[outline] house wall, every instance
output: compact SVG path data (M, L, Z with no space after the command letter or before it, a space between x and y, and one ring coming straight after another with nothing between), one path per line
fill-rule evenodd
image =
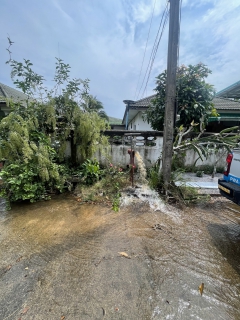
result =
M131 122L129 122L128 126L128 130L136 130L147 131L151 131L153 130L150 124L148 124L148 122L143 120L142 116L143 114L141 110Z

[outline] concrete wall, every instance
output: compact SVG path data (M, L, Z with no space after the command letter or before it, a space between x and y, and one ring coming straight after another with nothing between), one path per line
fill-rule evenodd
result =
M207 159L206 160L203 156L204 161L203 161L200 159L198 159L199 157L198 153L193 151L194 150L188 150L186 153L185 161L185 165L187 166L194 165L197 167L204 165L214 165L217 160L216 166L217 164L217 167L224 167L226 163L227 151L228 150L220 150L215 154L216 153L212 150L209 151L209 154Z
M199 167L205 165L213 166L216 162L217 167L224 167L226 162L227 151L220 150L216 155L214 152L210 152L208 158L203 157L203 161L199 158L198 154L192 150L188 150L186 154L184 161L185 166L192 166ZM109 153L108 158L110 160L107 160L106 155L106 149L104 153L98 151L95 155L96 159L103 165L108 165L109 161L116 165L120 165L124 167L129 163L130 157L127 151L132 147L121 145L111 145L109 149ZM157 137L156 141L156 146L151 147L146 145L140 146L136 146L132 149L139 152L144 161L146 167L150 167L155 164L155 163L161 156L163 144L163 137Z
M108 165L109 162L115 165L119 165L125 167L129 164L130 160L130 155L128 154L128 150L131 149L131 145L119 145L111 144L109 148L102 151L96 152L94 156L102 165ZM145 166L150 168L157 161L161 154L163 140L162 137L158 137L154 140L155 146L151 146L141 145L140 139L135 141L133 150L138 151L141 156L144 160Z
M131 137L122 136L118 142L114 144L110 138L110 146L102 151L97 151L93 157L97 159L102 165L107 165L111 163L125 167L129 164L130 160L130 155L128 154L128 150L131 149ZM146 167L151 167L161 157L163 145L163 136L149 137L145 138L141 136L138 136L133 139L133 150L138 151L143 159ZM192 150L188 150L185 157L184 162L185 166L190 166L194 165L197 167L204 165L213 165L217 162L217 167L224 167L226 162L227 150L220 150L216 155L213 150L208 153L210 153L207 159L203 158L205 160L198 159L199 157L197 153ZM68 141L66 151L66 156L69 156L71 151L70 144Z

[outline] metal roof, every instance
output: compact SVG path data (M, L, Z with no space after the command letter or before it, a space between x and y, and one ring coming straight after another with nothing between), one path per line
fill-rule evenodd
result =
M10 87L4 84L0 83L0 102L5 102L7 98L8 99L12 99L15 102L22 102L27 100L28 98L28 96L22 92L13 88Z
M216 94L216 97L223 98L229 98L240 99L240 81L237 82L220 91Z
M215 108L220 112L224 110L225 111L232 110L236 110L240 111L240 102L229 99L227 99L215 97L212 101L214 105Z

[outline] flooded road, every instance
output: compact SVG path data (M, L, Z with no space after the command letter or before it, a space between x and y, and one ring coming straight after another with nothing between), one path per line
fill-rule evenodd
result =
M109 207L81 204L71 196L64 195L47 202L15 205L10 212L6 212L3 203L0 208L0 320L13 319L61 320L76 319L122 319L126 320L151 319L210 319L240 319L240 208L222 198L215 198L209 203L182 210L162 204L160 210L156 211L138 198L125 204L118 213L113 212ZM198 288L203 282L204 286L202 296Z

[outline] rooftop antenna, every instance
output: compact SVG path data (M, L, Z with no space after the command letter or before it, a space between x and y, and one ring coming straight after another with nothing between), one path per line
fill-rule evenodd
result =
M58 43L58 59L60 59L60 51L59 46L60 48L59 43L58 41ZM61 95L62 94L61 85L59 85L59 94Z

